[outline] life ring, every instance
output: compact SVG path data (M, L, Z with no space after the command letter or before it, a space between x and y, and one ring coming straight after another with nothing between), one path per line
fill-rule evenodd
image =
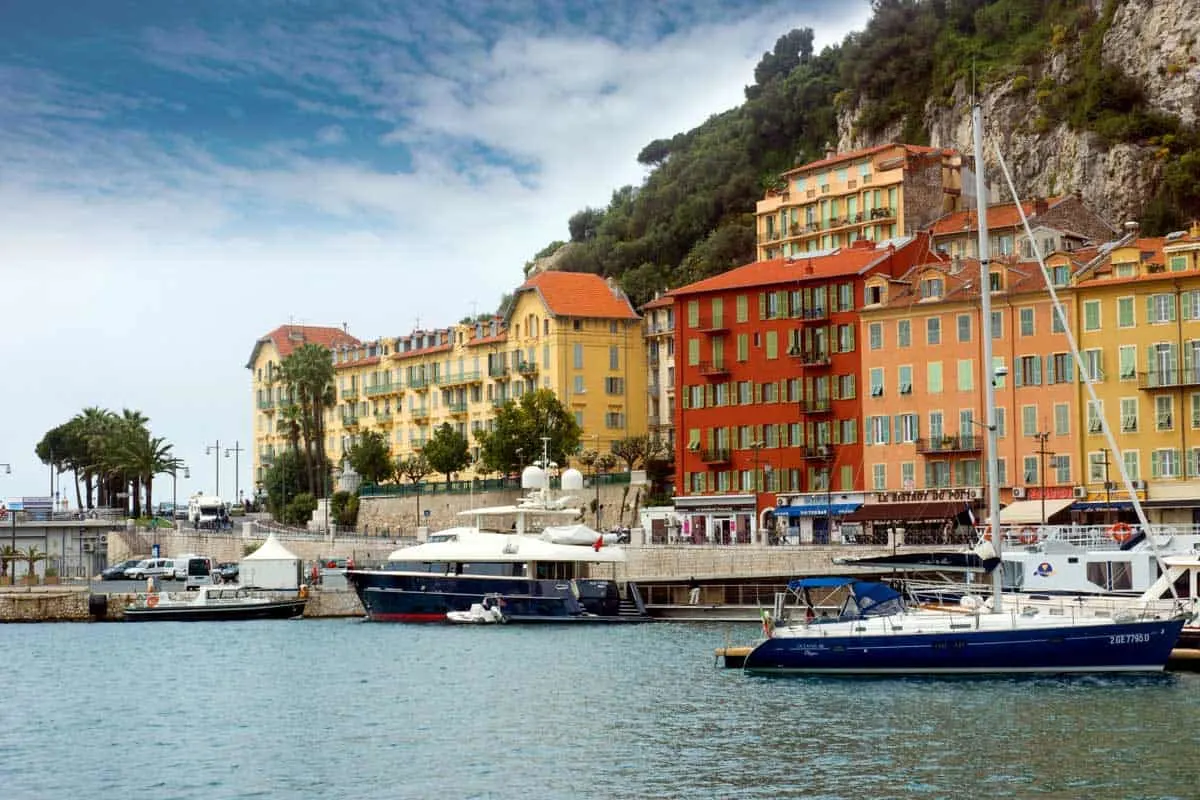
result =
M1032 544L1037 542L1039 537L1036 530L1031 526L1025 526L1019 531L1018 541L1022 544Z
M1111 526L1108 531L1110 537L1119 544L1123 544L1131 540L1133 536L1133 527L1127 523L1119 522Z
M152 594L147 597L146 602L147 607L152 608L156 607L159 603L159 599L156 594Z

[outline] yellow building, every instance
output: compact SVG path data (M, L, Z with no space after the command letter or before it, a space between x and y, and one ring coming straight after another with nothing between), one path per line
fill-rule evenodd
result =
M830 151L824 159L806 164L781 174L778 186L772 189L756 205L757 259L762 261L849 246L854 241L861 238L877 241L909 235L958 207L961 190L961 156L954 150L892 143L840 154Z
M336 401L326 412L326 450L336 460L368 429L384 434L396 458L418 452L442 423L450 423L477 448L473 434L493 426L495 408L538 387L551 389L574 414L583 432L582 446L608 450L615 440L646 432L646 362L639 317L622 292L596 275L544 271L517 288L507 316L363 342L336 328L283 326L259 340L248 364L254 375L255 416L255 477L261 481L262 467L286 445L286 431L277 419L282 390L275 380L279 361L305 340L330 348L334 364Z
M1108 513L1109 502L1128 502L1115 459L1102 433L1101 414L1112 431L1126 468L1153 521L1191 524L1195 507L1200 509L1200 226L1188 232L1164 238L1127 239L1075 276L1077 312L1074 322L1080 350L1099 403L1091 403L1086 384L1080 383L1078 406L1081 423L1087 502L1098 512Z

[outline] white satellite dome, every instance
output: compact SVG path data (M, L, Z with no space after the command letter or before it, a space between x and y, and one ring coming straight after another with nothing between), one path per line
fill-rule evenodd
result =
M583 476L581 472L574 468L568 468L561 473L561 487L563 491L576 491L583 489Z
M530 465L522 471L521 482L522 489L544 489L547 485L547 473L539 467Z

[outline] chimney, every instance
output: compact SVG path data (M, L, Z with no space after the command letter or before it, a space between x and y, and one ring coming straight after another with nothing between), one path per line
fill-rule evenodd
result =
M621 292L614 278L610 276L611 277L606 278L606 284L611 294L618 299L621 297Z
M1048 204L1046 198L1039 196L1034 199L1034 216L1044 215L1048 209Z
M825 159L831 159L838 153L832 142L827 142L825 146Z

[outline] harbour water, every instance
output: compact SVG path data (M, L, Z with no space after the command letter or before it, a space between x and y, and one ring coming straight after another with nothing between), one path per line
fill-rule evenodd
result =
M228 798L926 798L1193 798L1200 795L1200 676L995 680L875 680L758 678L714 666L713 648L754 638L753 625L669 624L583 628L403 626L321 619L293 622L11 625L0 627L0 796L5 798L209 800Z

